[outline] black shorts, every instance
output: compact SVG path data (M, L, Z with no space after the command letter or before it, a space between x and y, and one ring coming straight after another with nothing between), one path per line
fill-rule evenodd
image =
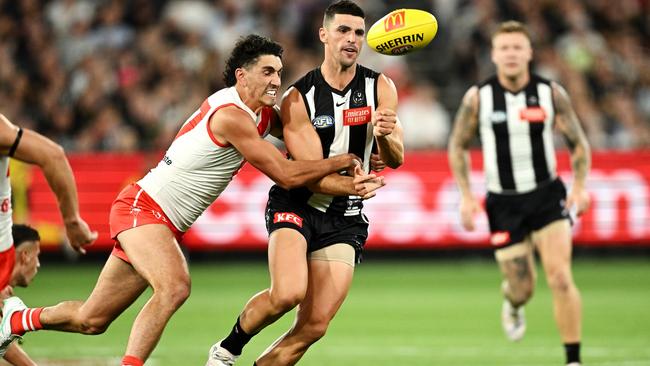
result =
M512 244L522 242L532 232L540 229L554 221L564 219L570 219L569 211L564 207L566 196L566 188L559 178L528 193L511 195L499 194L488 192L486 199L486 208L491 234L490 241L492 245L499 249Z
M357 263L359 259L368 236L368 221L365 215L346 216L322 212L306 204L291 199L287 191L274 185L269 193L269 199L267 203L265 217L267 230L269 234L280 228L288 228L296 230L304 236L307 242L309 253L337 243L343 243L351 245L355 250Z

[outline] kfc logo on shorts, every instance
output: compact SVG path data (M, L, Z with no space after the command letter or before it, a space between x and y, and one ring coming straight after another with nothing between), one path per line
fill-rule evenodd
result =
M495 232L491 234L490 240L491 244L495 246L500 246L506 244L510 241L510 233L507 231L501 231L499 232Z
M302 223L303 219L295 214L294 213L286 212L278 212L274 214L274 218L273 222L278 223L285 222L294 224L299 227L302 228Z

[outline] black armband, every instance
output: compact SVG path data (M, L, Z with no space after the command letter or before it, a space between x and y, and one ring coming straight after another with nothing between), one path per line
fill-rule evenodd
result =
M16 137L8 153L9 158L10 157L13 157L14 154L17 149L18 146L23 134L23 130L20 126Z

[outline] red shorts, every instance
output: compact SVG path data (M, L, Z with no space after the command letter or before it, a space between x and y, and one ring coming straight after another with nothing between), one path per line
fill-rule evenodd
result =
M175 227L157 203L139 186L134 182L121 191L113 203L111 207L109 222L111 238L115 240L115 245L111 254L129 263L130 262L117 239L117 235L123 231L140 226L151 224L161 224L167 226L172 232L179 243L184 234Z
M0 291L9 285L12 273L14 268L15 262L15 249L13 245L10 248L0 253Z

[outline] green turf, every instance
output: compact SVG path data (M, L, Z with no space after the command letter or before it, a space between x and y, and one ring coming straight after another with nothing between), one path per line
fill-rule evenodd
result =
M512 345L502 336L499 321L500 302L499 277L495 264L488 260L458 260L460 261L366 262L358 268L351 293L325 338L311 348L300 364L305 366L346 365L360 366L393 365L459 365L464 366L563 365L563 353L552 316L550 294L541 275L533 301L527 306L528 332L524 340ZM646 259L580 259L575 260L574 273L583 296L584 310L583 358L586 366L650 366L650 262ZM227 333L245 301L254 293L267 285L267 270L263 262L219 262L192 265L193 288L191 297L171 321L148 365L157 366L203 365L209 346ZM105 365L116 365L123 352L132 320L144 301L144 296L102 335L94 337L52 332L30 333L25 338L24 348L37 359L89 360L86 364L100 365L99 359L109 360ZM18 294L30 305L45 305L64 299L81 299L91 290L99 271L99 265L52 265L45 263L32 288L18 290ZM290 325L293 318L292 312L253 339L237 364L250 366L257 355ZM56 365L74 365L71 360Z

